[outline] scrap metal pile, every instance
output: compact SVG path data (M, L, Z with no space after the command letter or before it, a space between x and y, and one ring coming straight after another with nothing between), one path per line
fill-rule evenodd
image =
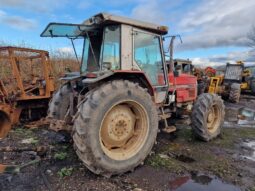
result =
M42 117L42 114L46 114L48 102L54 90L54 84L51 67L49 59L49 54L47 51L24 48L12 47L0 47L0 139L6 136L11 127L11 125L19 122L21 115L24 120L34 119Z

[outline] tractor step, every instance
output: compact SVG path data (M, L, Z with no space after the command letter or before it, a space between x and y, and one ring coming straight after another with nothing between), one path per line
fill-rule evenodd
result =
M170 118L171 117L171 113L167 113L166 115L165 113L160 115L159 116L160 120L164 120Z
M176 131L176 127L174 126L168 126L164 128L161 130L165 133L171 133Z

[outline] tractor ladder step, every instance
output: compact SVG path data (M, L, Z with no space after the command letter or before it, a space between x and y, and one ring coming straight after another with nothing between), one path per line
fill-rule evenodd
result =
M160 120L164 120L170 118L171 117L171 113L165 114L166 113L159 115L160 119Z
M176 131L176 127L174 126L168 126L164 128L161 130L165 133L171 133Z

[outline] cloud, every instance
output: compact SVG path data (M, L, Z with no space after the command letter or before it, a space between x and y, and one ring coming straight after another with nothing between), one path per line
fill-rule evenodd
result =
M204 68L209 66L212 67L216 67L221 66L226 64L222 62L219 62L213 61L209 58L205 58L195 57L197 58L192 58L191 60L193 65L196 65L194 66Z
M159 2L158 2L155 0L151 0L147 2L148 3L142 2L132 9L131 16L135 18L150 22L154 22L163 21L164 19L164 15L162 10L160 9L159 8Z
M11 15L6 14L5 12L0 10L0 23L7 25L13 28L24 30L26 30L33 29L37 27L37 22L35 20L31 19L24 18L19 16Z
M216 55L211 57L210 59L211 61L220 62L235 62L240 60L246 62L254 62L255 58L255 52L251 51L237 51L233 52L229 52L228 54L224 55Z
M176 1L160 0L138 0L137 3L138 4L134 6L131 12L131 17L149 22L152 22L160 24L168 24L171 20L172 22L172 17L170 17L171 10L182 3L182 0Z
M68 54L73 54L73 50L74 51L72 47L60 47L62 48L58 48L57 51L58 53L63 54L67 54L70 55Z
M10 8L25 9L30 11L43 13L50 12L57 8L59 8L63 6L67 3L67 0L46 0L40 1L36 0L32 1L28 0L0 0L0 8Z
M200 48L207 48L225 46L247 46L248 43L247 34L251 28L252 24L254 24L255 10L255 1L253 0L239 1L241 0L212 0L209 2L204 0L194 9L186 13L181 20L178 26L178 30L183 33L184 44L178 47L179 50L192 50Z
M206 58L202 58L198 57L194 58L191 59L193 64L197 66L203 67L212 66L210 67L215 67L219 66L224 65L228 62L231 63L236 63L236 61L244 61L247 66L250 65L254 64L255 56L255 52L249 51L233 51L235 52L230 52L227 54L223 55L216 55Z

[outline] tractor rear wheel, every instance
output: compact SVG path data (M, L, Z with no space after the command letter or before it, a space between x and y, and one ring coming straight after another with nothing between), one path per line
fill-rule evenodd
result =
M193 131L197 137L204 141L209 141L219 135L221 130L221 127L224 121L225 113L223 100L218 95L214 94L204 93L206 94L201 94L194 105L191 118L192 122L192 127Z
M87 168L93 172L108 177L112 175L119 174L129 171L131 171L137 166L142 163L151 150L156 140L158 125L158 117L156 107L147 91L136 84L129 81L116 80L102 85L98 88L88 93L83 103L79 106L75 121L74 122L74 134L73 132L74 147L78 156L84 163Z
M231 84L231 86L229 96L229 101L234 103L238 103L240 99L241 93L241 88L240 84L236 83L235 83Z
M67 121L65 122L70 123L71 121L71 117L68 113L68 111L70 104L70 95L72 92L70 85L71 84L64 84L54 95L52 99L49 104L48 114L48 118L53 119Z

